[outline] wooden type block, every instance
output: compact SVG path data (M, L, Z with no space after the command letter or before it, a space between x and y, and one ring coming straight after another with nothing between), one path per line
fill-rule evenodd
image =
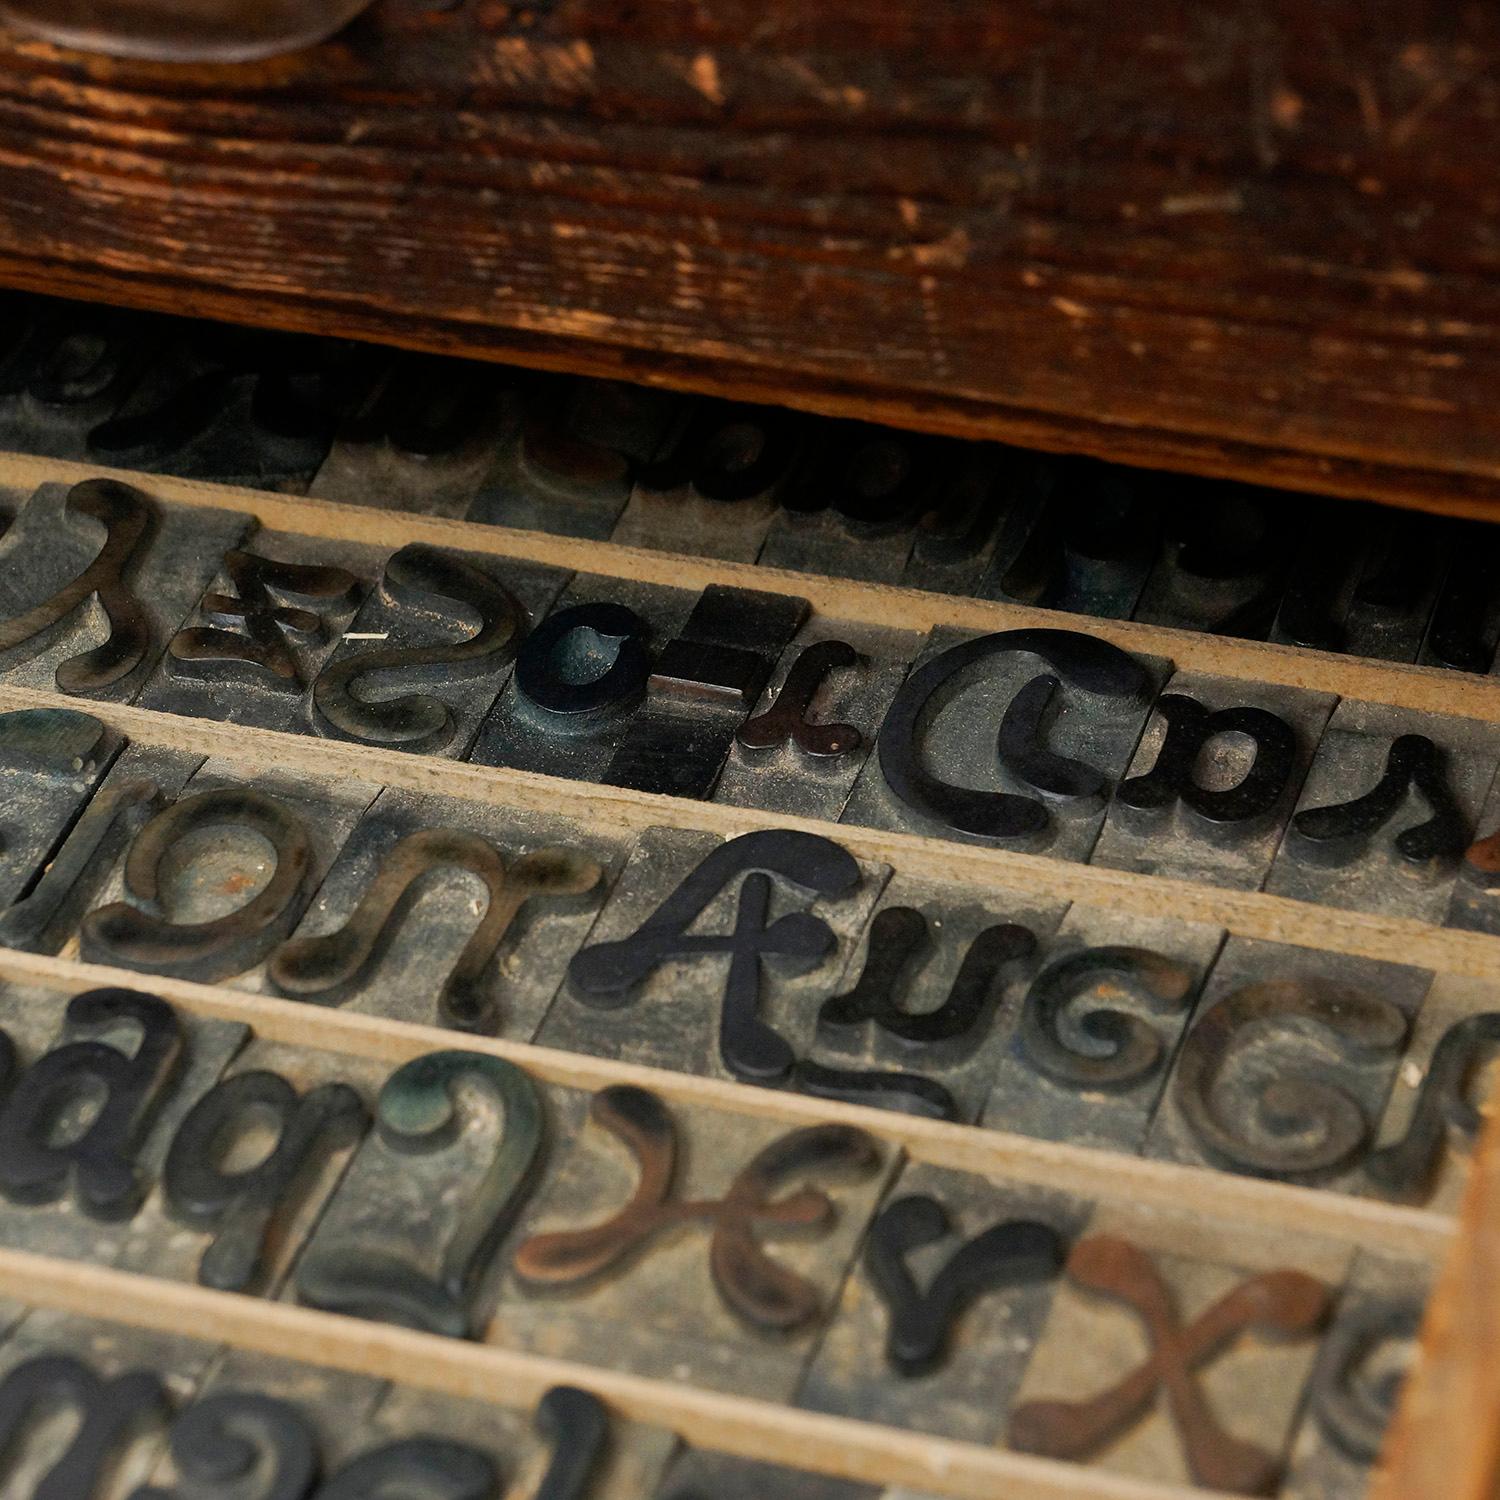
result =
M421 1024L445 1024L530 1041L564 979L569 958L584 942L627 858L627 843L565 818L389 788L381 792L350 835L291 939L279 949L268 974L272 990L296 998ZM488 931L492 913L501 914L501 927Z
M952 1096L955 1117L974 1123L985 1110L998 1070L1002 1069L1024 996L1067 906L1001 888L952 885L895 873L886 884L840 976L823 985L821 1002L806 1007L813 1028L797 1027L809 1040L797 1049L811 1062L829 1069L914 1074L931 1081ZM955 1020L949 1036L923 1031L920 1018L936 1017L946 1007ZM884 1026L877 1017L893 1003L897 1011ZM974 1006L972 1023L961 1027L962 1009ZM883 1102L849 1092L851 1102ZM1001 1128L1026 1129L1021 1121L1008 1121ZM896 1090L888 1107L901 1107Z
M530 630L545 616L570 576L564 571L547 566L412 544L391 555L378 586L369 594L313 685L314 725L319 733L362 743L464 759L481 723L510 676L516 653Z
M1258 890L1265 880L1317 744L1335 703L1332 695L1177 672L1168 681L1119 782L1091 858L1094 864L1146 873L1168 875L1242 889Z
M1265 885L1270 892L1327 905L1441 922L1450 906L1459 864L1474 835L1480 807L1500 762L1500 728L1469 720L1414 713L1346 699L1338 704L1318 744L1299 798Z
M78 927L86 913L103 903L105 889L118 890L117 866L138 832L160 809L174 801L205 759L200 753L130 742L121 750L75 822L71 823L40 877L0 917L0 944L25 951L55 953L77 950Z
M1185 1206L1181 1214L1148 1214L1100 1206L1076 1243L1008 1416L1003 1442L1010 1447L1167 1485L1199 1484L1216 1491L1273 1494L1286 1461L1322 1336L1348 1270L1350 1247L1278 1228L1273 1230L1217 1220ZM1190 1421L1183 1421L1189 1403L1168 1398L1166 1384L1191 1381L1201 1401ZM1135 1394L1125 1398L1126 1383L1137 1370Z
M784 409L701 399L685 403L674 430L666 434L652 461L638 468L628 501L616 521L610 539L617 544L750 563L757 559L777 509L777 498L798 460L805 436L816 424Z
M52 1401L37 1401L21 1412L17 1430L0 1455L0 1481L8 1495L27 1496L66 1459L81 1434L74 1413L93 1408L99 1421L97 1465L85 1463L70 1476L85 1486L78 1500L127 1500L151 1475L164 1450L170 1415L193 1398L220 1352L215 1344L170 1333L132 1328L67 1313L38 1309L27 1311L0 1344L0 1382L36 1358L61 1357L76 1362L101 1383L86 1404L54 1391Z
M77 484L47 483L36 489L0 543L0 674L11 683L114 701L133 700L203 589L225 551L239 543L251 525L248 517L233 511L165 504L140 488L98 478Z
M1141 1149L1206 974L1224 940L1221 930L1172 918L1141 918L1103 907L1072 905L1056 934L1046 941L1007 1014L1006 1045L991 1074L991 1087L981 1113L986 1126L1081 1145L1124 1151ZM1129 1018L1123 1034L1110 1017Z
M386 558L386 549L324 540L313 541L284 531L257 530L219 560L219 567L192 612L171 639L138 700L143 707L200 718L299 733L313 733L310 688L379 577Z
M872 753L881 720L922 641L918 633L817 616L806 622L784 654L732 747L714 793L714 801L836 821L861 770Z
M1430 1290L1431 1267L1360 1252L1355 1259L1312 1372L1305 1409L1291 1451L1288 1470L1279 1493L1280 1500L1362 1500L1379 1447L1394 1415L1401 1385L1416 1357L1416 1329Z
M785 1166L757 1209L744 1199L746 1169L770 1147L794 1135L783 1123L669 1105L676 1168L668 1167L663 1215L644 1208L635 1245L583 1280L539 1281L521 1272L540 1258L538 1237L587 1229L611 1221L632 1198L642 1181L641 1165L617 1135L601 1124L599 1103L573 1091L549 1090L552 1150L545 1174L512 1237L511 1267L485 1337L498 1345L738 1394L788 1402L836 1304L837 1295L897 1160L867 1137L836 1127L841 1141L839 1158ZM790 1272L812 1315L785 1327L761 1326L731 1307L721 1274L734 1278L729 1290L743 1301L747 1285L758 1300L771 1290L770 1278L753 1273L740 1251L712 1249L741 1225L783 1276ZM807 1209L794 1216L773 1209L796 1198ZM828 1208L815 1214L807 1189L826 1197ZM631 1096L621 1107L642 1108L635 1089Z
M1230 938L1211 971L1164 1090L1148 1142L1148 1155L1349 1191L1374 1139L1414 1020L1432 982L1431 972L1397 964L1250 939Z
M970 842L996 843L1071 860L1087 861L1104 822L1107 797L1129 762L1150 713L1150 699L1171 665L1161 659L1131 656L1082 632L1001 633L991 637L938 626L912 668L896 704L910 708L910 735L897 732L893 707L841 816L841 821ZM909 779L936 778L945 785L1026 800L995 833L966 832L963 817L929 800L921 805L898 793L888 777L889 758L899 756ZM964 663L927 695L925 707L916 704L918 674L942 661ZM1012 730L1012 753L1003 758L995 744L1003 722ZM994 639L992 651L963 652L972 642ZM1056 661L1036 655L1036 647L1061 652Z
M652 660L683 626L697 599L694 591L662 588L599 575L576 575L526 645L523 669L509 679L481 727L468 758L479 764L505 766L586 781L600 781L632 718L642 710ZM580 708L560 689L598 683L598 690ZM603 613L601 606L628 610L634 619ZM633 641L646 653L638 658Z
M621 995L592 993L579 985L575 957L570 981L560 990L535 1039L541 1045L711 1077L736 1078L725 1057L725 1038L734 1021L728 1003L739 913L749 910L751 881L769 881L765 928L814 920L827 926L823 948L801 956L778 952L776 939L745 934L746 961L754 964L758 1019L783 1037L797 1057L805 1055L813 1037L819 1004L833 992L863 932L889 873L888 868L856 861L828 841L797 834L785 867L793 878L732 871L691 923L688 947L698 935L716 944L713 949L666 956ZM724 842L709 834L661 828L646 830L637 840L624 871L599 916L583 952L630 939ZM795 883L795 871L809 850L832 851L849 882L835 894L823 895ZM763 958L748 958L758 941L767 948Z
M408 513L461 517L494 469L507 429L514 424L518 372L483 363L409 355L383 356L388 368L360 407L347 416L308 490L316 498Z
M264 989L265 961L296 924L362 814L378 794L379 786L351 779L329 781L289 771L269 770L249 775L237 764L217 758L202 763L176 798L137 831L82 921L80 948L85 960L256 990Z
M1492 1091L1495 1044L1500 1041L1500 989L1494 982L1438 973L1417 1015L1369 1154L1365 1158L1354 1182L1355 1190L1392 1200L1418 1203L1438 1212L1458 1213L1486 1101Z
M72 710L43 708L0 713L0 909L22 897L65 838L123 746L121 737L93 716Z
M389 1069L368 1060L250 1038L221 1073L175 1113L172 1153L130 1226L131 1232L112 1263L120 1269L272 1298L282 1294L296 1262L349 1165ZM278 1150L292 1152L262 1230L254 1213L245 1213L226 1191L227 1213L214 1224L187 1212L203 1203L202 1189L172 1179L177 1155L188 1153L195 1162L216 1167L228 1178L257 1169ZM305 1113L272 1114L272 1090L243 1096L233 1109L211 1117L220 1129L199 1128L179 1138L179 1126L217 1083L220 1094L237 1079L248 1086L251 1077L269 1073L286 1082L303 1102L314 1096ZM318 1130L307 1116L339 1084L356 1096L339 1121ZM193 1021L194 1033L209 1023ZM233 1275L242 1266L249 1275Z
M61 1148L56 1166L60 1179L59 1190L26 1187L0 1199L0 1245L101 1264L150 1264L169 1232L127 1196L105 1218L84 1210L67 1146L83 1139L105 1103L117 1094L97 1070L82 1067L65 1080L56 1079L44 1097L23 1108L21 1089L28 1068L76 1041L98 1042L128 1058L139 1055L144 1035L138 1023L123 1019L112 1025L79 1027L67 1023L70 995L36 986L6 984L0 988L0 1027L16 1047L17 1069L0 1122L0 1130L16 1132L9 1144L21 1140ZM184 1117L221 1076L250 1036L246 1025L173 1013L172 1020L181 1050L171 1071L143 1088L138 1107L112 1126L125 1132L125 1138L103 1143L110 1155L124 1158L134 1172L141 1201L158 1189L168 1152ZM149 996L149 980L140 990Z
M1044 1324L1068 1248L1088 1217L1089 1205L1061 1194L993 1182L968 1174L913 1163L905 1167L890 1188L882 1212L912 1197L929 1198L939 1204L951 1232L912 1247L902 1258L925 1305L920 1320L945 1330L934 1367L908 1372L892 1361L893 1303L873 1278L869 1231L857 1266L845 1282L838 1308L802 1380L796 1402L803 1408L970 1442L993 1444L1003 1431L1008 1408ZM961 1277L963 1248L1002 1223L1026 1227L986 1256L987 1280L975 1269ZM973 1267L977 1253L970 1249L965 1257Z

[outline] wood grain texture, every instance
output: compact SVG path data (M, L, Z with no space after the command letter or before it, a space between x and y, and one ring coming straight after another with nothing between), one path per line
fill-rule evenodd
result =
M261 65L191 69L97 60L14 39L0 42L0 281L32 288L740 394L929 428L1479 514L1500 501L1500 433L1491 417L1500 383L1500 198L1491 166L1500 101L1500 16L1482 4L1363 6L1348 0L1146 0L1125 8L1058 0L995 7L986 0L833 0L811 7L778 0L381 1L333 43Z

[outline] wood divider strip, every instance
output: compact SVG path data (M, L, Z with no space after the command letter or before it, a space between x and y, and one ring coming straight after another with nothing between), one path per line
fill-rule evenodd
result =
M0 683L0 711L49 706L93 714L139 743L183 749L229 760L252 774L264 769L291 770L316 778L343 777L526 811L557 814L637 832L657 825L731 836L762 828L797 829L833 839L861 858L892 864L904 872L945 882L1007 888L1046 898L1106 905L1141 916L1171 915L1240 935L1422 967L1457 976L1500 981L1500 936L1438 927L1413 919L1332 908L1285 897L910 834L581 782L508 768L481 765L66 696L53 691Z
M1440 1258L1452 1244L1457 1221L1442 1213L1332 1192L926 1118L496 1038L472 1036L434 1027L45 955L0 949L0 978L66 992L116 985L148 990L194 1016L246 1024L267 1040L375 1060L394 1068L421 1054L456 1046L509 1060L542 1082L589 1092L615 1085L638 1085L675 1104L779 1121L791 1128L832 1122L857 1126L915 1160L978 1175L1074 1192L1080 1196L1179 1213L1185 1211L1329 1238L1412 1257Z
M169 1333L211 1328L214 1342L504 1406L529 1408L553 1385L570 1385L593 1392L621 1418L668 1429L695 1447L881 1485L905 1485L964 1500L1233 1500L1221 1492L1145 1481L1090 1468L658 1380L342 1316L9 1249L0 1249L0 1293L34 1305Z
M1309 689L1426 712L1500 722L1500 677L1371 660L1264 642L1246 641L1130 621L1101 619L1043 609L543 533L375 508L19 454L0 453L0 484L28 489L46 481L76 482L89 477L109 476L181 505L238 509L254 515L264 526L329 540L356 541L393 547L420 542L670 587L699 589L714 583L805 597L819 614L924 632L938 625L984 631L1037 627L1081 630L1132 651L1167 657L1179 667L1236 679Z
M1460 1213L1459 1231L1423 1314L1419 1361L1406 1386L1367 1500L1415 1500L1441 1496L1445 1500L1494 1500L1500 1492L1500 1365L1495 1355L1500 1338L1500 1111L1492 1111L1476 1148Z

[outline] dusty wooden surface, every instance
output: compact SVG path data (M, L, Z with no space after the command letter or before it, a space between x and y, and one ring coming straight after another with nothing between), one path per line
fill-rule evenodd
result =
M933 428L1431 506L1476 510L1500 501L1500 296L1494 150L1500 103L1500 16L1482 4L1371 7L1338 0L1134 4L834 1L812 8L779 0L549 0L509 6L494 0L383 0L334 43L263 65L194 69L100 60L0 39L0 283L714 389Z

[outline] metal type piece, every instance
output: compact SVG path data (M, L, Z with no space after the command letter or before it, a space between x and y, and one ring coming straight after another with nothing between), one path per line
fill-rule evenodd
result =
M136 487L107 479L90 479L71 486L45 484L30 498L0 547L0 669L12 681L87 697L130 700L157 659L165 641L204 586L214 556L244 535L249 518L227 512L163 506Z
M380 794L345 841L299 926L268 964L267 985L283 993L411 1022L433 1024L444 993L455 996L458 1014L475 1017L497 1034L530 1041L564 980L568 960L586 938L625 859L627 833L613 839L562 817L389 788ZM395 894L391 863L402 849L399 868L412 877L388 919L374 920L375 897ZM460 854L473 843L476 861L425 859L453 844ZM483 874L493 863L501 875L497 902ZM477 845L493 852L478 858Z
M750 1326L788 1333L813 1323L823 1311L817 1288L770 1257L759 1243L760 1226L812 1229L828 1226L835 1210L824 1192L804 1185L780 1200L771 1196L782 1182L822 1171L868 1175L880 1164L880 1151L871 1136L847 1126L816 1126L790 1132L771 1142L737 1173L722 1199L682 1201L671 1196L678 1151L676 1124L657 1097L636 1087L616 1086L594 1095L589 1116L623 1143L636 1160L639 1176L630 1201L609 1220L586 1229L530 1236L515 1250L514 1271L524 1285L540 1288L577 1286L624 1265L657 1235L681 1223L703 1222L710 1230L709 1258L714 1284L726 1306Z
M515 689L530 707L561 719L553 728L558 733L588 731L630 712L644 699L652 668L645 644L647 626L632 609L611 602L577 604L554 612L536 628L521 647L515 667Z
M773 874L802 891L836 898L853 892L860 880L859 867L847 850L817 835L767 829L732 839L714 849L629 938L586 946L570 961L569 975L574 991L586 1004L609 1009L628 1003L634 990L655 970L670 960L725 955L730 959L721 1005L720 1054L725 1068L744 1081L773 1082L787 1077L794 1059L787 1041L758 1018L762 963L772 956L802 973L831 953L836 939L825 921L806 912L794 912L768 922ZM734 931L726 936L693 933L689 930L717 895L742 876Z
M491 1456L469 1445L441 1439L414 1437L395 1441L351 1460L318 1488L312 1500L405 1500L409 1495L424 1500L498 1500L501 1475Z
M543 1141L542 1101L534 1083L521 1069L501 1058L455 1050L426 1054L395 1071L382 1089L376 1110L379 1141L392 1152L418 1156L442 1152L462 1129L459 1087L465 1083L483 1090L503 1114L503 1124L483 1178L471 1191L443 1250L437 1275L426 1272L410 1256L338 1240L321 1247L316 1236L304 1257L296 1279L300 1299L314 1307L394 1322L455 1338L475 1335L474 1293L526 1197Z
M453 750L459 724L450 703L432 694L409 693L396 697L370 698L355 690L376 674L396 673L400 685L431 676L428 669L439 668L443 682L496 676L512 660L527 626L527 610L510 591L460 556L420 544L410 544L391 556L385 567L382 590L396 606L436 614L452 624L455 616L474 632L459 643L363 649L342 657L337 653L323 669L313 687L314 719L322 731L377 746L435 753Z
M468 511L468 520L600 540L608 539L631 494L635 469L657 453L674 423L682 398L672 393L608 381L533 375L521 397L519 413Z
M1011 1445L1021 1451L1057 1458L1088 1459L1149 1413L1160 1393L1164 1395L1194 1481L1207 1487L1249 1494L1270 1494L1282 1468L1276 1455L1232 1436L1219 1422L1196 1375L1197 1368L1223 1353L1239 1337L1253 1331L1287 1339L1313 1334L1327 1317L1331 1297L1325 1284L1292 1269L1259 1275L1241 1283L1185 1327L1170 1289L1150 1256L1126 1239L1096 1235L1077 1243L1067 1263L1068 1278L1092 1293L1123 1303L1138 1315L1152 1346L1146 1361L1114 1385L1087 1401L1030 1401L1014 1410L1008 1427Z
M47 868L80 816L87 816L88 803L122 746L121 737L93 716L66 709L29 709L0 713L0 943L5 942L6 907L24 899L47 874Z
M1180 1039L1189 1022L1204 974L1223 942L1222 930L1167 917L1146 918L1102 907L1073 904L1033 965L1025 966L1003 1012L1015 1025L1002 1027L1001 1044L982 1082L982 1120L988 1126L1040 1138L1130 1153L1139 1151L1151 1127Z
M878 913L871 925L865 962L853 989L825 1001L818 1013L818 1041L829 1046L847 1045L849 1034L873 1023L908 1049L920 1049L925 1059L956 1061L972 1054L992 1023L999 996L999 982L1005 969L1031 956L1037 948L1035 935L1026 927L1011 923L988 926L972 940L945 1000L936 1007L912 1014L897 999L897 988L919 954L931 947L927 919L913 907L889 906Z
M1270 639L1308 649L1341 652L1348 648L1347 619L1366 554L1365 521L1369 506L1303 497L1298 509L1297 535Z
M1500 1012L1490 1011L1458 1020L1442 1034L1422 1081L1413 1112L1402 1137L1371 1152L1363 1164L1368 1181L1382 1194L1410 1201L1423 1201L1431 1196L1441 1156L1450 1131L1472 1144L1477 1138L1485 1117L1469 1092L1481 1064L1493 1057L1500 1042Z
M688 405L684 418L651 460L638 465L629 501L619 516L610 538L617 544L654 548L747 563L756 561L774 511L776 496L800 450L807 418L783 409L700 399Z
M1174 1082L1174 1097L1181 1114L1212 1159L1235 1170L1286 1178L1331 1173L1352 1164L1369 1143L1372 1124L1359 1100L1326 1075L1292 1072L1284 1063L1275 1075L1261 1081L1244 1119L1225 1109L1219 1085L1245 1035L1278 1031L1294 1037L1311 1034L1350 1062L1395 1060L1407 1035L1407 1018L1398 1007L1359 988L1306 976L1248 984L1207 1010L1182 1044Z
M1148 623L1243 638L1266 639L1274 621L1289 560L1285 540L1284 496L1248 485L1183 478L1172 483L1173 498L1165 530L1165 546L1144 587L1133 617Z
M1208 822L1221 825L1254 824L1270 816L1286 793L1296 769L1296 736L1291 724L1276 714L1248 705L1214 712L1187 695L1164 694L1154 706L1166 721L1166 735L1150 772L1122 781L1115 798L1120 806L1148 815L1166 811L1179 802ZM1197 779L1196 765L1205 747L1215 736L1241 735L1255 743L1254 758L1244 776L1234 785L1223 789L1207 787Z
M660 649L649 683L646 704L631 720L600 779L604 784L684 797L707 798L712 792L736 734L760 694L776 662L808 616L808 601L789 596L711 585L704 589L679 633Z
M997 447L975 446L957 457L957 470L923 508L916 520L911 550L899 580L904 587L955 595L977 595L1001 534L1015 505L1015 495L1029 469L1029 455Z
M42 1204L56 1201L71 1189L81 1211L93 1218L118 1221L134 1215L147 1188L135 1156L183 1061L183 1035L174 1011L156 996L123 989L96 989L72 997L65 1014L69 1032L103 1031L129 1023L140 1032L133 1054L96 1039L69 1040L51 1049L24 1071L0 1105L0 1192L13 1203ZM103 1095L83 1132L58 1140L55 1126L71 1107Z
M502 765L593 782L601 780L629 724L645 703L656 648L679 631L699 598L693 591L669 589L587 574L576 578L562 595L558 607L546 616L521 646L514 675L483 722L469 758L481 764ZM702 724L712 723L712 713L698 716Z
M267 1268L267 1243L277 1221L288 1213L288 1204L329 1155L358 1141L368 1126L368 1114L358 1092L344 1084L328 1084L301 1095L283 1076L267 1071L250 1071L221 1080L194 1105L177 1130L166 1159L163 1177L165 1194L173 1214L187 1224L214 1232L197 1271L199 1283L219 1290L245 1292L262 1286ZM275 1144L254 1166L232 1170L223 1164L237 1136L269 1123Z
M878 735L877 764L868 765L843 819L897 827L902 817L924 830L991 843L1008 842L1049 847L1063 858L1087 855L1102 815L1112 767L1062 754L1061 746L1098 745L1107 763L1127 757L1153 689L1152 672L1141 662L1106 642L1072 631L1025 629L970 638L942 649L911 672L893 701ZM955 747L978 749L986 724L969 709L965 722L956 722L968 684L980 668L1007 685L993 760L988 766L952 751L943 759L936 748L941 735L952 735ZM1050 744L1048 722L1076 692L1089 707L1082 725ZM1010 657L1037 657L1052 671L1023 677ZM975 786L977 773L996 787Z
M847 642L829 639L805 648L798 656L770 708L743 724L735 737L740 746L751 751L772 750L792 743L811 757L839 757L858 751L863 739L857 727L848 723L812 724L808 718L815 696L831 673L855 667L859 656Z
M303 823L287 804L252 787L210 789L184 797L154 816L132 841L124 863L124 884L131 901L115 901L88 914L81 927L82 952L86 960L207 982L219 981L254 967L292 930L318 878L312 845ZM261 890L232 912L205 922L178 923L162 910L161 879L163 863L178 842L199 830L226 826L246 829L264 838L274 851L274 872Z
M1146 483L1131 470L1074 457L1026 454L1017 459L1022 471L1016 481L1005 526L988 571L974 592L979 596L1105 618L1129 618L1139 598L1156 555L1161 526L1158 502L1146 493Z
M1335 702L1333 695L1178 673L1158 700L1115 794L1091 857L1093 863L1147 873L1159 873L1245 889L1259 889L1282 842L1282 832Z
M522 912L530 903L584 896L599 886L602 866L575 849L554 847L531 851L507 866L492 843L473 834L439 827L408 835L390 851L344 926L332 933L285 941L272 957L266 975L275 989L292 998L336 1005L361 985L378 963L413 904L420 883L433 871L447 866L467 871L484 882L488 895L484 914L438 990L437 1009L440 1023L465 1031L492 1033L499 1028L497 1004L485 980L498 950Z
M930 1077L909 1071L851 1069L846 1067L832 1067L814 1060L802 1059L795 1064L793 1078L800 1091L816 1097L909 1113L936 1119L955 1121L961 1118L960 1106L948 1088Z
M200 614L210 623L183 629L168 642L168 655L180 673L206 677L243 675L287 693L300 695L308 686L290 636L311 638L315 642L331 632L319 608L351 618L363 592L360 579L343 567L287 563L236 548L225 554L224 567L235 593L208 592L200 602Z
M1430 865L1458 858L1468 844L1468 830L1447 779L1447 754L1424 735L1404 734L1391 741L1383 776L1369 791L1346 802L1302 810L1292 818L1289 846L1309 862L1342 865L1356 859L1376 833L1385 827L1403 806L1413 787L1427 803L1431 814L1425 821L1397 832L1392 841L1396 854L1413 865Z
M741 725L713 793L716 802L831 820L838 818L873 748L879 724L923 640L918 633L813 614L781 657L749 720Z
M926 1374L945 1361L952 1326L974 1300L1013 1285L1049 1280L1057 1275L1065 1258L1065 1243L1051 1226L1032 1220L1006 1220L963 1243L921 1291L906 1258L912 1251L948 1238L954 1231L948 1213L936 1198L921 1193L896 1199L882 1210L868 1230L864 1252L865 1271L890 1312L885 1359L905 1378Z
M166 804L156 783L142 778L100 791L91 801L33 887L0 916L0 945L42 953L60 945L59 916L113 834L119 833L130 842Z
M198 1398L174 1419L167 1440L179 1479L170 1486L148 1485L135 1490L129 1500L252 1500L308 1500L320 1471L318 1435L299 1406L255 1391L225 1389Z
M1440 922L1451 904L1457 869L1500 755L1500 734L1491 725L1347 701L1340 703L1317 747L1300 801L1266 886L1271 892L1351 908Z
M1500 575L1500 545L1487 526L1474 522L1453 524L1448 567L1430 621L1427 636L1418 659L1421 663L1476 673L1491 672L1500 635L1500 590L1495 587L1495 578Z
M516 371L481 362L380 351L385 367L373 381L364 402L347 417L311 486L310 494L331 500L416 514L463 516L497 464L504 435L514 420Z
M1342 1313L1328 1334L1312 1381L1309 1398L1313 1416L1322 1430L1346 1456L1365 1465L1377 1460L1386 1430L1395 1413L1405 1371L1379 1367L1379 1353L1395 1342L1414 1349L1422 1320L1422 1305L1418 1300L1377 1298L1364 1301L1351 1312Z
M534 1426L553 1451L546 1471L535 1492L534 1500L588 1500L592 1479L601 1464L610 1440L609 1410L591 1393L572 1386L555 1386L544 1393L536 1409Z
M821 1335L796 1393L799 1408L955 1440L994 1446L1048 1318L1067 1246L1081 1230L1092 1207L1082 1200L960 1171L908 1162L886 1195L887 1206L863 1232L860 1265L845 1279L836 1316ZM916 1357L911 1375L892 1361L898 1347Z
M56 683L58 690L83 695L102 695L139 673L153 644L151 623L125 574L146 542L151 523L152 503L136 489L114 480L96 479L76 484L69 490L63 515L95 522L105 528L102 544L92 563L49 598L0 623L0 655L9 662L24 659L44 649L80 607L95 599L105 616L108 634L102 644L57 666Z
M146 1420L165 1418L168 1404L167 1390L157 1374L139 1369L106 1380L81 1361L65 1354L41 1354L11 1369L0 1383L0 1452L15 1452L30 1424L64 1406L78 1412L79 1424L66 1449L30 1492L31 1500L79 1500L92 1494L111 1472Z
M1018 1041L1027 1059L1055 1081L1081 1089L1121 1090L1137 1084L1161 1067L1168 1050L1162 1036L1150 1023L1128 1012L1103 1005L1080 1014L1075 1025L1081 1042L1073 1042L1063 1033L1062 1018L1080 999L1107 999L1122 990L1141 1001L1153 1014L1180 1015L1191 1007L1198 977L1194 968L1149 949L1125 946L1088 947L1050 962L1033 981L1023 1006Z
M1378 506L1365 506L1359 523L1368 543L1367 557L1345 620L1346 650L1351 656L1410 662L1417 660L1446 567L1451 524L1436 517Z

